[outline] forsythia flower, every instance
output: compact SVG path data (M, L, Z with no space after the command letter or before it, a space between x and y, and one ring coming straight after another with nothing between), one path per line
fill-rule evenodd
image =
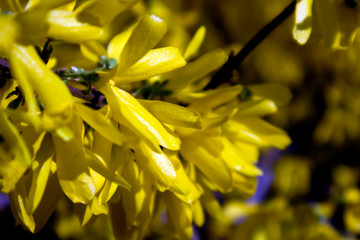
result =
M162 228L161 217L165 210L175 232L168 234L183 239L190 239L192 235L192 224L204 225L204 208L211 217L226 221L214 192L228 193L233 191L242 197L250 197L256 189L256 177L262 173L255 165L261 148L272 146L283 149L291 142L286 133L261 119L265 115L276 112L276 104L286 104L291 96L288 89L279 85L229 86L225 84L217 89L202 91L209 78L209 74L224 64L228 58L222 50L214 50L187 64L185 60L195 57L205 34L205 27L200 28L183 54L175 47L155 48L166 33L166 23L155 15L145 15L128 28L111 39L106 49L96 40L101 36L104 26L113 20L116 15L135 4L137 0L81 1L62 0L50 1L29 0L24 8L17 0L0 4L1 10L8 10L10 14L0 14L0 53L1 57L0 124L0 167L1 191L9 194L10 205L17 222L33 233L39 231L55 209L60 198L66 196L72 203L82 226L89 223L101 214L110 215L115 237L119 239L141 239ZM70 43L78 48L83 56L79 59L71 59L71 52L67 52L67 61L62 68L52 70L51 66L56 66L56 59L51 59L51 40L60 45ZM34 48L38 44L44 44L44 49Z
M309 0L297 0L296 8L295 25L293 32L293 35L299 44L305 44L308 40L312 31L313 21L318 21L326 45L333 48L345 48L351 45L359 27L359 17L358 2L354 0L321 0L317 1Z

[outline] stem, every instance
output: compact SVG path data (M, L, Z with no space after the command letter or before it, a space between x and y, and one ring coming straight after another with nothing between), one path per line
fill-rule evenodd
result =
M296 0L294 0L276 17L256 34L241 50L238 54L234 56L231 54L229 57L227 62L221 67L219 71L216 72L209 83L205 86L204 90L213 89L217 88L220 85L225 82L229 82L232 77L233 72L242 62L257 46L260 43L278 26L294 12L296 4Z

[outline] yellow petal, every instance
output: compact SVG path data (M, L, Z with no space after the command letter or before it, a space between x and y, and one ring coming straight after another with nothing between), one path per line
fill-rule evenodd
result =
M242 157L241 152L237 151L237 148L231 143L229 139L222 137L221 139L224 146L224 150L222 152L222 157L230 168L231 169L237 172L247 176L255 177L261 175L262 175L262 171L256 167L253 163Z
M4 111L0 111L0 129L1 135L5 142L5 143L17 161L25 166L30 166L31 164L31 156L27 146L23 139L16 128L10 121Z
M205 222L205 216L202 205L200 199L193 203L193 221L196 226L201 227L202 227Z
M313 0L297 0L295 15L295 26L293 30L293 35L297 42L301 44L305 44L310 36L312 28L312 12Z
M186 63L182 56L177 48L171 47L162 48L151 50L144 56L138 61L135 64L114 76L113 79L116 83L120 84L133 82L146 79L154 76L168 72L181 67L185 65Z
M105 177L107 179L119 185L120 186L125 188L129 190L131 187L129 183L121 176L117 175L114 170L115 169L109 169L105 166L104 162L101 158L101 157L91 152L90 150L86 149L86 156L87 162L89 166L90 167L98 173Z
M149 222L151 218L154 206L155 190L152 185L152 182L147 179L149 176L145 175L143 171L139 170L137 164L133 161L128 161L122 173L125 179L126 179L130 182L132 187L130 191L122 191L122 200L124 209L126 209L126 220L128 226L136 225L137 226L145 224Z
M258 118L240 118L236 119L238 127L238 131L248 135L248 136L254 138L252 139L262 146L273 146L278 148L283 149L288 146L291 142L291 140L286 133L282 130L270 124L265 121Z
M150 100L139 100L140 104L146 108L153 115L162 122L176 126L192 128L201 129L202 125L201 117L199 113L189 108L182 107L178 105L162 101Z
M194 36L191 40L184 53L184 57L187 61L188 60L195 56L197 53L205 37L206 32L206 28L203 26L201 26L197 31Z
M232 174L233 179L234 193L237 194L241 194L239 195L243 198L248 198L253 196L256 190L257 184L257 178L255 177L248 177L243 175L239 173L233 172L233 176Z
M35 91L38 95L47 113L52 116L58 116L67 119L71 114L73 99L71 94L66 86L57 75L50 70L44 63L37 53L34 47L28 46L15 45L10 60L11 65L15 64L13 68L15 77L20 81L20 85L25 85L24 89L29 85L34 88ZM15 69L21 69L24 75L18 76L18 71Z
M236 115L236 116L247 117L258 117L277 112L277 108L274 102L266 99L261 99L259 100L251 100L243 102L238 105L238 109Z
M217 49L203 55L199 58L193 62L189 63L184 67L168 74L164 78L169 80L166 87L172 90L177 91L181 90L185 88L190 84L195 81L200 79L221 66L227 61L227 57L224 51Z
M315 7L320 10L318 10L319 20L323 35L324 35L325 44L329 47L338 47L340 44L341 33L339 31L339 24L336 7L335 5L335 1L324 0L314 1Z
M217 220L224 222L226 221L226 218L224 212L221 207L218 201L215 197L213 193L208 189L205 189L203 196L202 195L201 200L206 211L211 217Z
M57 178L56 173L51 173L48 178L47 184L45 190L43 194L43 196L47 196L46 197L42 197L41 200L38 205L39 207L33 212L33 216L36 224L35 228L35 232L39 232L42 228L48 221L49 218L55 210L58 204L57 205L58 202L64 195L62 191Z
M22 58L24 57L18 54L19 56L13 51L12 50L9 57L10 69L13 76L18 82L26 100L25 105L26 103L27 110L29 111L30 115L37 115L40 110L38 106L34 97L34 87L30 81L31 81L29 74L25 69L27 68L27 64L22 62ZM16 48L13 46L10 49Z
M18 97L15 95L8 97L9 94L15 90L18 85L15 81L11 79L7 79L5 83L1 89L0 94L0 109L6 109L9 103L15 99Z
M114 118L121 124L133 131L138 135L143 137L149 141L153 145L155 149L159 149L158 144L166 148L173 150L178 150L181 144L180 139L175 136L170 132L151 114L133 97L128 93L116 87L107 84L97 87L100 91L104 93L109 104Z
M99 156L100 157L95 160L101 161L99 162L107 167L110 160L110 157L112 144L107 140L102 137L99 133L95 131L93 135L93 141L92 150L95 155ZM90 174L93 181L96 189L95 194L99 194L98 193L103 187L106 181L106 178L90 167ZM93 203L94 205L94 201L93 199Z
M108 45L107 49L107 53L108 57L113 58L117 60L119 60L120 54L122 51L129 38L133 31L136 26L136 24L133 24L124 31L120 33L113 37Z
M107 215L109 209L108 204L100 202L98 196L96 196L93 200L91 206L89 206L90 211L91 209L92 214L97 215L103 214ZM83 226L87 223L85 222L81 224Z
M27 169L27 167L18 160L16 159L12 159L13 157L5 151L4 150L0 144L0 160L1 162L0 167L1 187L1 191L5 193L8 193L14 189L19 180L25 173Z
M193 109L194 109L200 113L202 113L213 109L214 108L219 106L231 100L237 96L241 91L244 88L238 84L237 86L218 89L214 90L210 90L203 92L203 96L198 99L199 100L195 100L188 106Z
M117 202L119 203L111 204L110 207L110 214L112 226L113 232L114 230L114 235L116 239L133 239L131 240L140 239L144 239L145 230L147 230L147 225L137 226L127 226L126 221L123 220L126 219L126 212L121 202Z
M10 193L9 194L9 201L12 212L16 219L17 224L21 224L27 228L30 231L34 233L35 229L35 222L33 217L28 209L26 209L26 205L27 197L26 195L27 191L25 181L20 181L17 185L15 190Z
M358 13L360 12L355 9L350 8L344 4L340 3L337 7L339 23L339 30L341 33L341 38L339 48L341 49L346 48L350 46L354 40L359 28L360 14Z
M105 184L99 195L98 200L100 204L104 204L109 202L112 197L113 197L115 193L118 188L118 186L117 184L107 180L105 183Z
M221 192L228 192L232 190L232 179L230 170L223 160L219 157L217 157L210 153L211 149L203 147L201 142L190 137L185 138L187 139L183 139L183 144L180 150L181 155L188 161L194 163L200 170L206 176L212 181Z
M37 209L45 191L50 173L51 173L51 166L54 153L54 146L50 136L46 135L43 140L39 151L36 156L32 169L33 169L31 185L29 193L28 202L29 204L27 208L31 209L31 213L34 213L36 209Z
M33 8L37 6L38 6L44 9L48 10L62 6L71 2L74 2L74 0L54 0L50 1L44 0L29 0L25 8L26 10L27 11L28 11Z
M167 158L165 154L161 152L160 153L156 152L143 141L140 141L134 148L137 162L141 168L151 176L153 183L159 191L164 191L171 188L173 184L177 177L176 171L171 161Z
M86 226L86 224L90 222L90 220L94 217L92 209L93 203L95 199L96 202L95 197L91 202L91 203L86 205L80 204L78 204L74 205L74 211L80 222L80 226L82 227Z
M178 156L176 152L165 150L164 152L173 165L176 171L177 177L173 185L177 188L182 192L181 194L176 192L173 193L181 200L189 204L194 202L199 199L199 198L202 193L202 191L197 188L193 182L186 173Z
M10 53L14 43L20 35L21 31L20 32L21 26L13 19L15 19L15 15L10 15L0 14L0 52L1 56L6 57L8 57ZM4 1L0 1L0 5L2 2Z
M76 14L72 12L59 10L53 10L48 12L48 17L47 22L49 25L49 29L47 35L52 38L59 40L64 40L68 42L75 43L79 43L85 41L98 39L100 36L102 31L101 28L85 23L79 22L76 18Z
M278 105L284 105L288 104L292 97L292 95L288 87L285 86L280 84L261 84L257 85L252 85L246 87L255 95L255 96L263 98L268 99L274 102Z
M22 8L20 2L17 0L2 0L4 1L0 1L0 8L3 10L7 10L12 12L16 12L18 13L22 12Z
M177 198L170 192L165 192L163 198L165 202L167 209L167 213L169 217L171 222L175 229L180 239L191 239L192 235L192 208L190 204L187 204L181 201Z
M141 18L132 32L128 40L123 48L118 60L119 66L118 64L117 73L121 73L121 72L135 63L139 60L150 50L157 44L164 35L167 29L166 24L163 20L158 17L154 15L149 16L147 15Z
M94 62L98 62L100 58L100 56L106 56L106 51L104 47L97 41L85 41L80 44L80 49L84 56L90 60ZM74 65L72 66L76 66L78 65Z
M77 17L80 21L85 22L95 25L99 26L103 26L107 24L112 21L114 17L115 17L121 12L129 8L135 4L139 0L91 0L83 3L80 7L76 9Z
M126 137L122 135L116 127L110 123L102 113L96 110L94 110L81 104L79 104L75 103L75 109L77 114L86 122L93 128L97 131L105 138L111 142L116 144L118 145L122 145L124 141L127 141Z
M74 135L73 139L67 142L65 142L60 138L54 135L53 136L56 152L57 173L61 187L70 200L75 203L88 203L94 198L95 188L90 175L86 160L83 143L83 123L78 117L74 116L72 122L68 125Z

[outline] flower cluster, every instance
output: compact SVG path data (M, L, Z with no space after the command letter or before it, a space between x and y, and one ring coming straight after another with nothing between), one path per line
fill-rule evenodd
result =
M261 148L272 146L283 149L291 142L285 132L262 120L263 116L276 112L278 104L286 104L292 96L287 88L277 84L243 86L226 83L215 89L203 90L210 80L210 73L222 66L227 60L227 56L223 50L214 50L195 58L205 34L205 29L201 27L183 52L172 46L158 47L167 29L166 22L154 15L142 16L125 30L116 34L104 45L99 39L107 33L107 27L117 15L136 4L137 0L103 0L81 1L66 0L40 1L33 0L25 1L10 0L0 3L0 77L0 175L1 191L8 194L12 211L17 223L32 232L38 232L56 208L59 200L65 197L70 200L82 226L92 223L100 214L110 216L114 236L119 239L140 239L155 232L183 239L190 239L192 235L192 224L203 226L206 212L213 218L219 219L223 217L215 192L226 193L232 192L243 198L251 196L256 188L257 178L262 173L255 165ZM159 229L171 225L172 232L163 232ZM169 221L165 222L162 217L165 212Z

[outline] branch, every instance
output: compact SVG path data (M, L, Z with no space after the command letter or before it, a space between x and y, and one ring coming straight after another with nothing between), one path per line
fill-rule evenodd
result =
M256 34L241 50L238 54L234 56L231 54L228 59L226 63L216 72L207 86L205 86L204 90L213 89L217 88L220 85L225 82L229 82L232 77L233 72L242 62L256 47L260 43L278 26L294 12L296 4L296 0L294 0L276 17Z

